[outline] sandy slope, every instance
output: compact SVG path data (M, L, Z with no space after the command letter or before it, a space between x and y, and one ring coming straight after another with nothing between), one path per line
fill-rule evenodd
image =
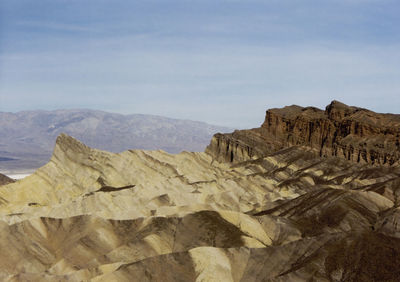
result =
M400 275L398 268L400 261L399 197L400 171L397 167L383 168L351 163L337 158L315 158L313 153L304 148L291 147L260 159L230 165L215 161L206 153L183 153L172 155L162 151L128 151L118 154L91 149L69 136L60 135L50 162L32 175L12 184L0 187L0 276L3 280L56 281L301 281L372 281L377 278L395 282Z

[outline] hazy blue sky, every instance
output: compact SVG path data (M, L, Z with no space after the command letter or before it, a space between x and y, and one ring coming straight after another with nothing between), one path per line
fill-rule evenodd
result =
M91 108L123 113L144 113L196 120L240 128L259 126L263 120L266 108L295 104L323 107L333 99L383 112L400 112L400 1L396 0L268 0L264 1L250 0L241 1L231 0L165 1L87 0L0 0L0 111L15 111L36 109Z

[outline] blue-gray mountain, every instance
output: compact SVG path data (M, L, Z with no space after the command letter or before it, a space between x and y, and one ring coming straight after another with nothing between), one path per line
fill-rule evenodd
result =
M61 133L65 133L78 139L93 147L114 152L119 152L130 149L143 149L154 150L161 149L171 153L177 153L183 151L203 151L214 133L225 132L233 130L225 127L210 125L202 122L174 119L158 116L137 114L131 115L126 115L90 110L58 110L56 111L29 111L14 113L0 112L0 158L4 161L0 161L0 169L23 169L36 168L46 163L50 157L57 136Z

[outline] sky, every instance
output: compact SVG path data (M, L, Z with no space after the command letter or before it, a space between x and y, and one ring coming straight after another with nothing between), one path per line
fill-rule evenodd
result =
M141 113L201 121L238 128L258 127L263 121L266 109L294 104L324 108L332 99L381 112L400 113L400 1L396 0L213 0L145 0L141 1L109 0L0 0L0 111L13 112L40 109L44 110L88 108L127 114Z

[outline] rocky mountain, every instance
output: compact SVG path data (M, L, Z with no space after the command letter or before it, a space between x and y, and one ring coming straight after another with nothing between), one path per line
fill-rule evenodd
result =
M217 132L230 132L229 128L215 126L200 122L181 120L149 115L123 115L91 110L59 110L55 111L36 111L12 113L0 112L0 169L22 169L37 168L47 163L50 158L52 149L57 136L62 133L66 133L80 140L93 147L114 152L119 152L130 149L161 149L171 153L178 153L184 150L191 151L203 151L213 134Z
M112 153L91 148L63 133L58 138L50 161L30 176L0 188L0 279L4 281L175 281L398 281L400 258L400 168L395 161L391 166L357 162L336 156L319 156L311 146L289 146L257 158L253 155L242 162L235 157L226 161L209 148L206 152L183 152L175 155L162 151L131 150L118 153ZM249 134L245 144L255 144L260 141Z
M323 110L312 107L289 106L281 109L271 109L267 111L264 123L259 128L236 131L230 134L216 134L206 151L220 160L238 162L265 156L280 149L292 146L305 146L313 150L317 156L335 156L359 163L368 163L374 165L390 165L399 164L400 154L400 115L376 113L366 109L346 105L335 100Z

